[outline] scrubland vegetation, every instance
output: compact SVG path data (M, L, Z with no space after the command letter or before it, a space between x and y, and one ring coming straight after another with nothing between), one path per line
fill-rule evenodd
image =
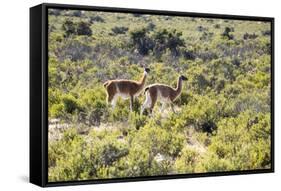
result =
M48 177L50 182L55 181L81 180L196 173L260 169L271 168L271 130L270 65L271 61L270 24L263 22L149 15L111 13L49 9L49 59L48 68L49 74L48 103L49 131L48 154ZM173 113L168 106L163 112L159 112L159 104L154 109L153 117L146 113L140 116L140 107L146 97L142 93L135 101L132 113L129 108L129 100L118 100L116 108L112 109L106 103L106 92L102 84L108 79L131 79L138 80L142 74L144 66L151 69L145 84L164 83L175 87L178 76L183 73L188 79L184 82L182 94L175 102L177 112Z

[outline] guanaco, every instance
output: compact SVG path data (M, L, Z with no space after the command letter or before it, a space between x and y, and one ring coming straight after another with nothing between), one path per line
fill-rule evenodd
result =
M130 98L130 109L132 112L133 106L134 98L140 95L145 85L147 75L150 71L150 69L148 68L144 68L144 71L142 76L140 80L138 81L123 79L109 80L107 81L103 84L106 89L107 93L107 102L112 104L112 108L115 108L118 97L121 97L122 99L126 99Z
M145 92L146 98L141 108L141 113L143 113L144 109L149 108L150 110L151 113L158 99L162 104L162 106L161 110L163 110L164 106L166 103L170 104L173 112L174 112L173 102L178 98L182 91L182 81L188 80L187 79L185 76L181 75L178 79L176 88L171 88L173 87L163 84L158 84L158 83L150 85L149 86L145 88Z

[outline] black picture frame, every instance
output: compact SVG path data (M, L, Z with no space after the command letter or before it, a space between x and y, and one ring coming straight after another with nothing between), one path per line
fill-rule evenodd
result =
M135 9L120 8L77 5L55 4L46 4L44 3L30 8L30 182L39 186L44 187L75 185L122 182L157 180L184 178L204 177L213 176L239 175L246 174L269 173L274 172L274 18L268 17L247 16L216 14L198 13L170 11ZM49 183L48 180L48 110L48 69L47 65L48 61L48 8L84 10L110 12L129 13L150 14L176 16L201 17L204 18L215 18L240 20L261 21L270 22L271 26L271 111L271 169L250 170L225 172L216 172L189 174L168 175L162 176L135 177L95 180L56 182Z

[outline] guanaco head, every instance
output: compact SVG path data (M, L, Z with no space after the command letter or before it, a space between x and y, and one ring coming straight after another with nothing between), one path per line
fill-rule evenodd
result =
M179 77L179 78L184 81L188 80L186 79L188 78L182 75Z
M144 71L147 75L150 71L150 69L148 68L144 68Z

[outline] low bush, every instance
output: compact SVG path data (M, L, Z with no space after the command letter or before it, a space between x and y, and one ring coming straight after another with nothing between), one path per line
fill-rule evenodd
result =
M124 34L128 31L128 27L116 27L118 26L114 27L111 29L114 34Z
M184 147L181 152L180 152L178 157L176 161L175 162L175 170L178 172L176 173L183 174L194 173L196 169L197 164L200 160L200 154L196 149L190 148L187 146L188 147Z

